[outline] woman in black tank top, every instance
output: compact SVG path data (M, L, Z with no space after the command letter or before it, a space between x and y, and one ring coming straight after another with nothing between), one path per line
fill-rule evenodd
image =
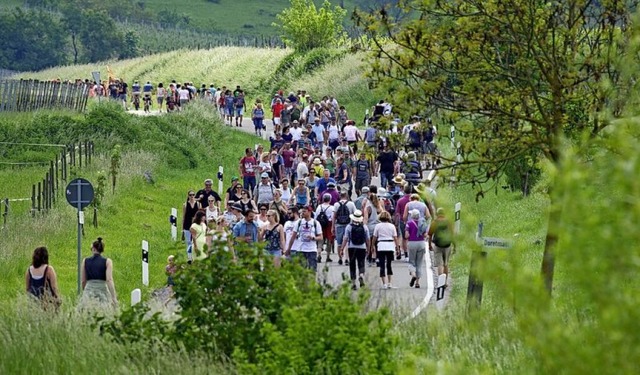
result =
M32 264L27 270L25 276L27 293L40 300L45 308L52 305L57 308L60 303L57 284L57 276L53 267L48 265L48 251L46 247L39 247L34 250L32 258Z
M186 242L186 246L187 258L189 263L193 260L192 249L191 234L190 229L194 218L196 213L202 208L199 201L195 197L195 193L192 189L188 193L188 197L187 201L183 204L183 238Z
M82 287L83 289L82 304L85 305L89 304L106 305L110 303L115 307L117 306L117 298L112 275L113 273L113 268L111 259L103 257L104 244L100 236L92 245L92 251L93 255L84 259L81 268Z

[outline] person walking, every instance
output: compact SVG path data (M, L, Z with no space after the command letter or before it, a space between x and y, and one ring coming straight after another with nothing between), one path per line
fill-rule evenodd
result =
M267 223L260 231L260 236L259 234L260 241L266 241L265 251L268 255L273 257L273 262L275 267L280 267L281 258L283 254L283 245L285 245L285 234L282 226L279 222L279 216L276 210L271 209L267 211Z
M321 224L324 241L318 245L318 262L321 262L321 255L324 243L326 243L326 262L332 262L330 255L333 251L333 244L334 240L333 225L334 207L331 203L332 198L330 194L325 193L322 198L322 203L316 208L315 215L316 220Z
M267 205L274 200L274 196L275 186L271 182L270 177L268 172L262 172L261 176L261 180L259 184L255 188L253 194L254 201L259 205L265 204Z
M290 200L289 204L301 208L310 205L310 190L305 184L306 182L304 177L298 177L298 185L293 191Z
M25 273L26 289L27 293L34 297L42 303L43 308L47 309L50 307L58 308L60 304L57 281L57 276L54 268L49 265L48 252L47 247L37 247L32 254L32 263Z
M183 206L183 223L182 227L183 231L183 236L185 240L186 244L187 259L189 263L193 260L192 251L192 241L190 229L197 211L198 211L202 208L199 201L195 200L195 192L191 190L188 193L188 197L187 201Z
M371 182L371 178L373 174L373 167L371 161L367 160L365 152L360 152L359 158L355 163L352 173L355 177L355 187L356 195L360 195L361 191L364 186L368 186Z
M241 159L239 164L240 172L243 178L243 188L249 190L247 191L252 192L256 185L256 172L258 167L258 163L256 158L251 148L245 148L245 156Z
M259 230L258 226L255 222L255 214L253 211L249 211L244 214L244 219L235 224L232 231L235 242L240 243L245 243L250 245L258 241L258 236Z
M410 210L410 219L406 224L404 237L407 243L408 253L409 271L412 278L409 285L411 287L420 288L420 279L422 276L422 268L426 251L426 239L427 233L426 226L420 222L421 217L418 210Z
M382 283L382 289L392 289L392 278L393 272L392 267L392 263L395 251L399 248L399 241L396 228L392 221L391 216L389 212L383 211L379 217L380 223L375 226L372 237L371 246L374 249L372 257L378 259L380 270L380 276Z
M206 240L206 236L208 231L208 226L207 228L205 213L201 211L197 211L195 215L190 230L193 245L192 250L196 255L196 260L201 260L206 258L207 254L210 249L205 249Z
M447 219L443 208L438 208L436 212L436 219L430 224L429 233L431 236L432 249L434 253L434 265L437 267L438 275L445 274L448 276L449 272L448 267L449 261L451 254L453 242L453 230L451 222Z
M93 304L103 305L117 307L118 302L113 279L113 264L111 259L103 257L104 247L103 238L99 237L93 242L91 247L92 255L84 259L81 266L81 280L83 292L82 299L82 305L87 306Z
M342 265L343 263L343 243L344 233L347 226L351 222L350 216L354 214L356 208L353 202L349 201L347 192L343 191L340 196L340 200L334 204L334 220L332 221L334 234L336 239L339 259L337 264ZM347 257L346 263L348 266L349 262Z
M291 259L293 259L299 256L301 243L300 238L298 238L293 242L293 233L298 224L300 218L298 212L298 207L294 206L289 209L288 214L288 219L284 225L283 229L285 233L285 244L284 246L285 254L283 254ZM286 249L290 249L289 253Z
M357 290L356 281L356 265L359 272L358 279L360 288L365 286L364 278L365 272L365 259L370 247L370 235L367 226L362 223L365 221L361 210L357 210L350 216L351 222L345 229L341 250L344 254L344 247L348 248L350 275L353 290Z
M255 131L255 135L259 137L263 136L262 135L262 131L265 127L264 126L264 119L265 113L263 107L261 103L257 103L252 112L252 120L254 125Z
M306 268L310 269L317 273L317 242L323 240L322 231L319 222L312 217L313 207L308 206L301 208L301 218L295 227L291 241L288 243L287 254L291 253L292 247L297 239L300 238L300 252L304 255L306 262Z

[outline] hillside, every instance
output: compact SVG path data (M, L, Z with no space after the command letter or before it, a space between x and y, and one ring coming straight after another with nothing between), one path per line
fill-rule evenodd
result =
M292 50L233 47L218 47L208 50L181 50L132 59L91 64L65 66L34 72L23 73L22 78L49 79L58 78L62 79L91 78L91 71L100 71L106 80L108 66L116 76L130 82L135 80L167 83L174 79L178 81L192 81L198 86L204 83L232 87L239 85L245 89L250 99L267 98L273 95L273 82L282 82L282 76L274 76L284 59L294 53ZM304 89L315 97L332 94L343 103L354 118L359 119L367 107L372 105L378 99L377 94L369 89L363 74L365 69L365 55L361 53L336 54L335 50L326 52L328 63L315 67L303 57L296 60L285 72L296 71L284 86L278 88L287 91Z

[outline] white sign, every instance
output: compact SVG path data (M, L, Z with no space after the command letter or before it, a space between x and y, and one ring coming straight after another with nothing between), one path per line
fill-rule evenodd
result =
M84 212L82 211L78 211L78 222L79 224L84 225Z
M481 239L482 241L482 246L486 248L511 249L512 245L511 241L505 239L497 238L485 237Z
M438 277L437 285L436 290L436 301L440 301L444 298L444 294L446 287L447 274L440 274Z
M223 193L223 175L224 169L223 171L223 166L219 166L218 175L218 192L221 196Z
M139 289L134 289L131 293L131 306L133 306L140 302L141 302L141 290Z
M450 136L451 144L451 148L454 148L455 144L455 126L452 125L450 129Z
M148 242L144 240L142 242L142 281L143 285L148 286L149 284L149 277L148 256L148 251L149 249Z

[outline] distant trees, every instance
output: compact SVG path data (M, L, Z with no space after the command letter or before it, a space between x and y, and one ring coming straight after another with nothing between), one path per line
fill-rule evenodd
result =
M321 8L318 9L312 0L290 0L291 6L285 9L276 16L280 23L273 23L273 26L279 28L282 33L281 37L283 41L289 45L293 46L296 50L305 51L321 47L328 47L341 44L346 38L346 34L344 30L343 23L346 14L346 10L338 6L333 7L329 1L325 0Z

